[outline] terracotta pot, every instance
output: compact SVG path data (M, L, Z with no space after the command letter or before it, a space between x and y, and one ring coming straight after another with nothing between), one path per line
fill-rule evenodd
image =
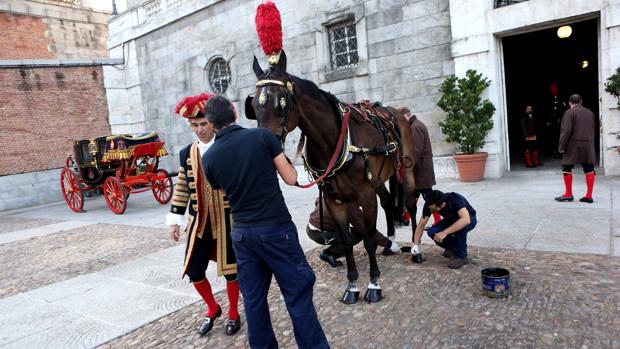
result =
M486 160L488 156L488 153L484 152L469 154L456 154L453 156L457 166L459 172L461 182L474 182L481 181L483 178L485 168Z

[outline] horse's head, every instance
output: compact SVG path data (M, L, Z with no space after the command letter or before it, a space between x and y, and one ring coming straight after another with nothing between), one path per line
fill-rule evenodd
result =
M254 96L247 96L245 103L245 114L248 119L257 120L258 127L266 128L278 136L281 142L284 142L288 133L296 128L299 122L300 116L299 111L294 102L294 95L295 89L293 83L293 77L286 73L286 54L282 50L278 62L270 67L267 71L263 71L256 57L254 56L253 69L258 80L256 84L256 92Z

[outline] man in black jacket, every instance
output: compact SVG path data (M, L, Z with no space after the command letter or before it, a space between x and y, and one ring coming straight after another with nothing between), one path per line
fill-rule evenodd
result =
M216 96L209 99L205 108L206 117L216 133L215 142L202 159L206 177L214 189L222 188L229 196L234 222L231 236L236 254L239 285L243 297L248 327L249 344L253 348L277 348L278 344L272 328L267 297L272 277L276 278L290 315L298 348L320 349L329 348L312 300L315 276L307 261L299 243L297 231L286 206L276 173L280 174L286 185L296 185L297 173L284 154L282 147L276 136L266 129L247 129L235 124L236 114L231 103L224 97Z
M531 168L542 165L539 160L538 139L536 120L536 115L531 105L527 105L521 117L521 128L524 139L524 157L525 163L528 168Z

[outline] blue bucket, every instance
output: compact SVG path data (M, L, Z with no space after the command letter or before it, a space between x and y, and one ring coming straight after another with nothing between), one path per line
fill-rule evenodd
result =
M508 270L501 268L486 268L481 271L483 293L489 297L495 298L499 298L508 296L509 292L510 273Z

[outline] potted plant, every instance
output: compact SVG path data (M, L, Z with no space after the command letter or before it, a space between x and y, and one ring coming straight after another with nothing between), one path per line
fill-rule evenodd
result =
M616 69L616 73L610 76L605 84L605 91L618 99L617 104L618 109L620 109L620 67Z
M442 96L437 104L447 115L446 119L439 123L442 133L446 136L446 140L456 144L457 152L454 157L459 173L461 181L468 182L482 181L486 161L488 153L479 151L484 147L486 137L493 126L494 105L488 100L482 101L480 96L484 90L490 86L490 81L474 70L467 70L465 78L449 77L443 82L440 88Z

